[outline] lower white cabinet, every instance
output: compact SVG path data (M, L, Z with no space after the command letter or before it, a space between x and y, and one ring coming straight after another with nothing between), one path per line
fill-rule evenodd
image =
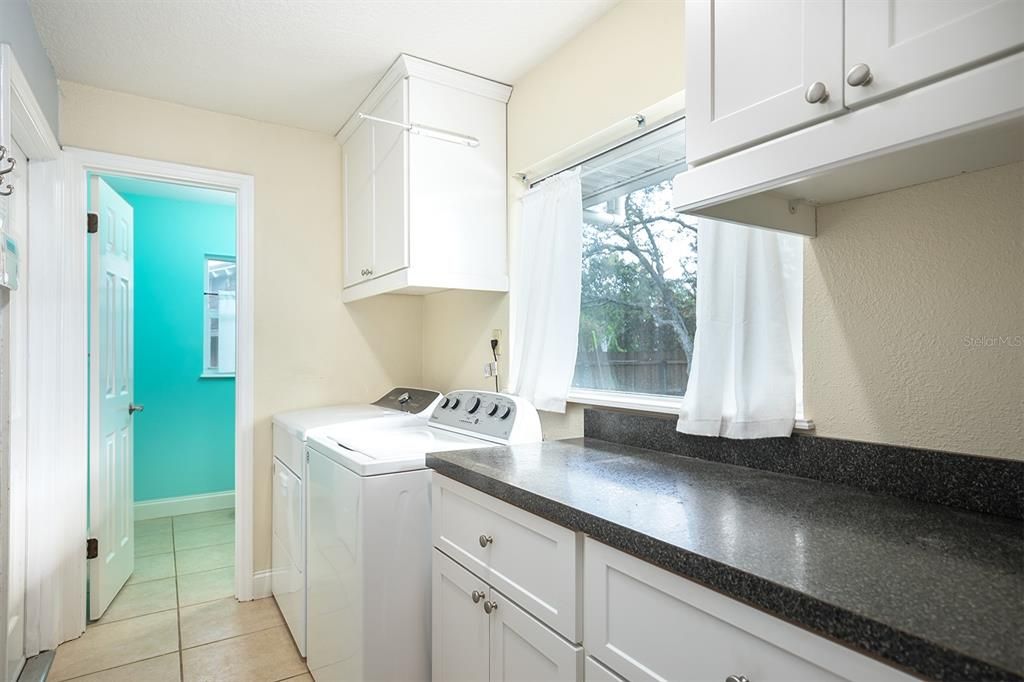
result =
M662 569L588 538L584 547L584 644L589 654L622 677L633 682L670 680L722 682L745 678L754 682L835 682L841 680L870 680L874 682L910 682L911 678L898 671Z
M580 682L583 678L583 648L571 644L492 587L435 548L433 557L432 660L432 680L449 682L479 682L487 680L495 682Z

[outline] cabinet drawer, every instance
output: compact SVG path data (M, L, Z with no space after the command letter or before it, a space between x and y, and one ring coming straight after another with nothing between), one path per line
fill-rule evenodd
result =
M579 539L573 532L452 480L435 474L433 486L432 515L432 535L435 546L503 593L539 619L573 642L581 642L579 607L580 603L578 573Z
M912 678L882 664L650 564L588 539L584 548L584 613L587 651L630 680L724 680L732 674L760 682L833 682L837 680L871 680L875 682L909 682Z

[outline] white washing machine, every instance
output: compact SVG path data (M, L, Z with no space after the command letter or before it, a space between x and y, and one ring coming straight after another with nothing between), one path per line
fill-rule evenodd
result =
M424 465L427 453L541 441L540 421L533 406L518 397L482 391L455 391L445 396L425 425L368 430L357 424L319 429L307 441L309 500L308 551L308 641L307 664L316 682L375 682L420 681L430 680L430 591L431 587L430 472Z
M425 423L442 397L437 391L407 388L395 388L372 404L355 404L331 406L280 413L273 417L274 477L272 499L272 591L299 651L304 655L306 650L306 533L305 522L307 515L304 487L306 464L305 444L308 436L318 428L345 423L360 423L372 428Z

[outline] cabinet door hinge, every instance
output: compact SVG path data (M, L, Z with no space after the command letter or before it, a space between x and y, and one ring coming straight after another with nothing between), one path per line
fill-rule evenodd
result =
M98 214L94 213L87 213L87 233L92 234L96 234L98 231Z
M87 542L86 559L94 559L98 557L98 538L88 538Z

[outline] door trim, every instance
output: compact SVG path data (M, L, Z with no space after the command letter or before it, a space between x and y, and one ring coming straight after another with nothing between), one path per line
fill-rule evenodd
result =
M54 468L60 452L53 424L58 418L60 392L54 388L60 381L59 369L46 351L57 348L59 340L49 322L60 313L59 301L49 296L61 280L60 249L50 249L59 232L60 198L62 182L59 172L61 151L54 133L31 89L10 45L0 43L0 122L0 144L11 148L14 138L28 159L28 253L23 288L33 290L32 304L27 309L28 336L37 341L28 357L28 371L34 378L27 385L27 448L38 455L28 461L26 500L26 579L24 601L24 653L28 658L53 641L74 637L81 632L77 625L67 626L63 623L69 611L53 588L61 584L61 566L54 546L68 520L50 517L40 519L38 512L44 502L52 509L52 492L59 484L60 470ZM0 586L0 622L7 622L7 572L9 533L6 523L0 523L0 573L5 577ZM9 485L9 474L4 458L0 456L0 487ZM0 660L7 661L6 627L0 629ZM38 421L44 421L48 428L38 428ZM6 511L0 511L0 518L7 519ZM8 495L3 495L2 508L6 503Z
M254 178L249 175L84 149L67 147L65 151L66 166L65 225L82 228L86 210L86 179L88 173L120 175L210 188L233 192L236 196L236 254L238 270L236 323L235 430L235 597L241 601L248 601L265 595L254 590L253 556L254 492L253 486L254 400L254 307L253 303L254 235ZM71 260L84 275L87 255L85 229L79 229ZM64 358L77 363L76 371L85 374L88 336L83 333L73 349L75 356ZM88 392L84 391L75 396L84 415L88 404ZM84 306L84 277L79 283L80 291L70 293ZM85 585L83 580L78 587L79 599L84 613ZM83 492L89 483L83 466L80 484ZM86 439L81 440L81 457L84 462ZM83 528L82 541L84 547L85 535Z

